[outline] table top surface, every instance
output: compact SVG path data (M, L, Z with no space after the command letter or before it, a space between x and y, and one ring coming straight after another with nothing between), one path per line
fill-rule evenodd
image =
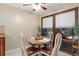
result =
M46 44L46 43L51 41L51 39L44 37L42 38L44 39L36 40L35 37L29 37L31 38L27 39L28 43L33 44Z

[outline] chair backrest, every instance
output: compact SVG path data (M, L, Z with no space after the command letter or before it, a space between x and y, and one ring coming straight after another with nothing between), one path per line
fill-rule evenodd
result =
M24 55L28 55L25 47L24 41L25 37L24 39L23 34L19 33L21 34L18 34L18 41L19 47L20 47L23 54Z
M56 55L54 56L58 55L58 53L62 43L62 34L61 33L57 33L55 39L54 47L52 51L52 54L50 55Z
M49 31L48 34L48 38L52 39L51 40L51 45L53 45L54 33L51 31Z

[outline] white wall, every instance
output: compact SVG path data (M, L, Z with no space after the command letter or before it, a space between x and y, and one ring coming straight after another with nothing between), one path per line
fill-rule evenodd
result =
M30 33L34 33L34 35L36 35L38 31L37 28L38 30L39 22L40 20L38 19L40 19L39 16L32 14L28 13L25 11L20 10L16 8L13 8L8 6L2 5L0 3L0 25L4 25L5 27L5 35L6 45L5 43L6 47L6 50L13 49L18 47L17 42L17 37L16 36L17 32L21 32L25 34L28 32Z

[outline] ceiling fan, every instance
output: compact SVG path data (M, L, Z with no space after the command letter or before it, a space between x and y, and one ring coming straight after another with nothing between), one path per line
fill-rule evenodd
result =
M47 9L44 5L47 3L35 3L31 4L24 4L21 6L28 6L32 5L33 11L36 11L40 9L47 10Z

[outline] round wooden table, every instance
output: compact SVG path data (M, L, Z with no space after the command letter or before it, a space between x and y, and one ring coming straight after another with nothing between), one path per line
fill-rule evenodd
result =
M41 55L41 45L45 44L51 41L51 39L44 37L42 38L44 39L38 39L40 40L34 39L37 37L29 37L31 38L27 39L28 43L32 45L38 45L39 51L39 55Z

